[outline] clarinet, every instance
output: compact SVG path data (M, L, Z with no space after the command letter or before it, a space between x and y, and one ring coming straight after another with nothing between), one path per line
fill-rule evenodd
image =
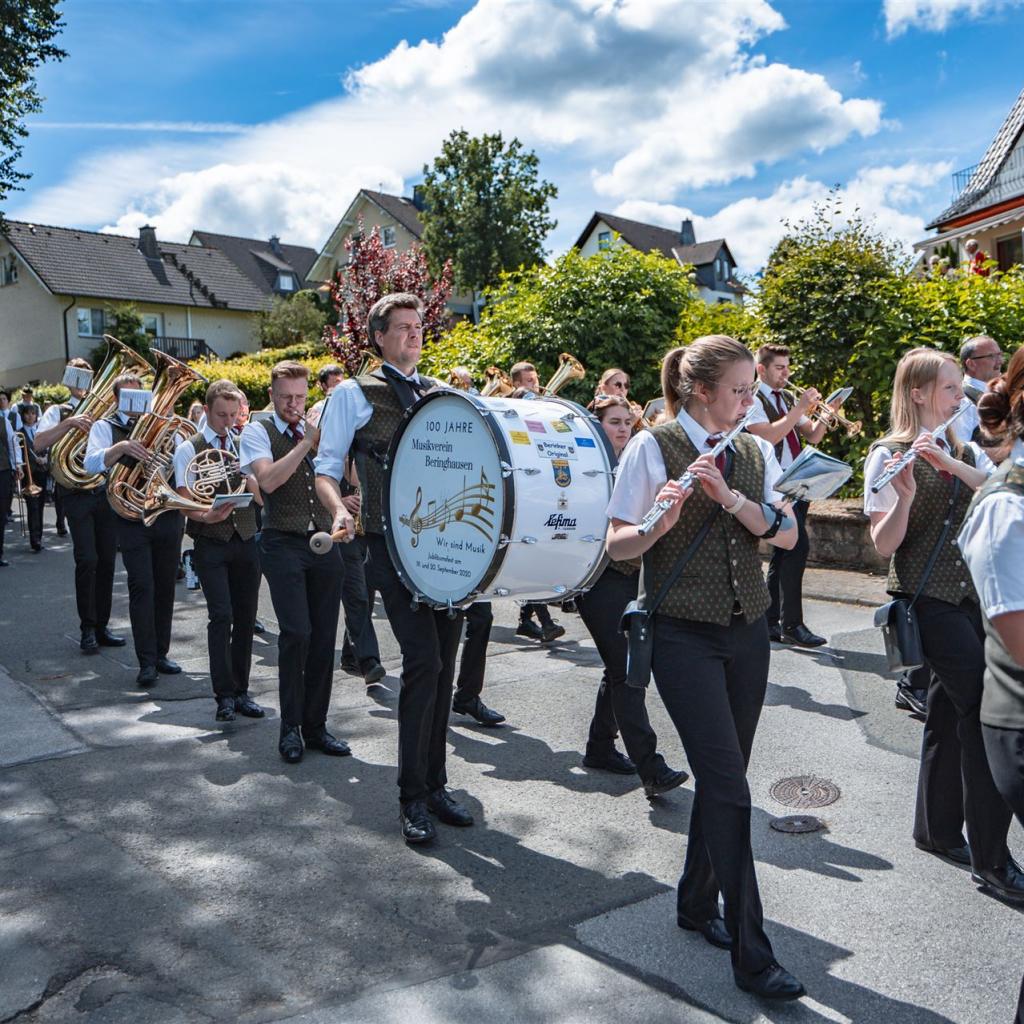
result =
M638 527L637 532L640 536L645 536L655 527L667 510L671 508L676 502L668 499L664 499L655 503L650 510L646 513ZM746 426L754 406L744 416L742 420L716 443L710 454L715 458L724 452L727 447L732 441ZM688 470L675 481L684 491L694 485L695 476Z
M916 460L917 454L915 450L909 450L895 466L881 474L871 486L871 492L876 494L887 485L909 464ZM930 432L931 439L937 442L946 432L956 419L971 407L971 403L964 399L955 413L946 421Z

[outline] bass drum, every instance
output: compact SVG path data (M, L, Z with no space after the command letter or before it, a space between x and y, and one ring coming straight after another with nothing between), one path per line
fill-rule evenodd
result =
M446 389L428 394L408 410L392 441L385 476L383 507L386 542L398 574L415 599L437 608L465 606L477 600L502 598L547 601L582 592L592 584L602 565L607 524L605 512L612 490L612 451L598 420L577 404L559 398L518 399L486 398Z

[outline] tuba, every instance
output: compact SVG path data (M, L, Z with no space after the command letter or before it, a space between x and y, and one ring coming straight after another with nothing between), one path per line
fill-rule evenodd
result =
M366 349L355 376L365 376L373 373L379 369L383 364L383 359L371 349Z
M480 397L500 397L508 395L515 391L515 386L509 376L497 366L491 366L486 369L484 376L486 382L480 392Z
M199 429L186 418L175 414L174 407L187 388L198 381L206 382L206 378L184 363L158 350L153 350L156 364L151 411L140 415L129 435L130 439L142 443L151 454L143 461L132 461L130 466L120 461L110 469L107 482L108 500L116 513L128 520L146 522L147 513L146 502L151 487L158 476L166 484L171 477L174 453L178 444L195 436Z
M143 357L110 335L103 335L108 345L108 355L93 381L90 389L75 411L75 415L86 415L95 421L108 415L116 406L112 385L114 380L123 374L132 373L142 376L152 374L153 368ZM56 482L69 489L90 490L102 485L104 477L99 474L89 474L83 469L88 437L86 433L78 430L70 430L53 445L50 451L50 471Z
M541 394L547 396L553 396L567 383L571 380L584 378L586 371L582 364L571 354L563 352L559 357L559 365L549 382L541 390Z

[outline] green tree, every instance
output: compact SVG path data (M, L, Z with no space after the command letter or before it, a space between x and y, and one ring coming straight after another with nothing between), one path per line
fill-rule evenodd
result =
M34 77L38 67L48 60L62 60L67 54L51 42L63 27L58 0L0 0L0 120L0 203L4 203L10 191L20 189L19 183L30 176L14 168L22 152L22 140L27 137L25 118L42 110L42 100L37 91Z
M324 329L330 318L329 311L312 290L302 290L289 297L275 297L271 310L258 314L254 326L254 332L262 348L282 347L305 343L319 343Z
M558 195L556 186L539 178L537 154L525 151L517 138L505 145L501 133L472 137L464 130L452 131L431 166L424 166L422 242L432 271L437 276L450 258L456 287L476 294L497 284L502 273L538 264L544 259L544 239L557 223L549 217L549 202Z
M144 330L142 317L135 306L129 302L109 305L104 311L104 333L112 336L134 350L147 359L152 359L150 337ZM100 341L91 351L88 358L92 366L98 368L105 359L107 352L107 342Z

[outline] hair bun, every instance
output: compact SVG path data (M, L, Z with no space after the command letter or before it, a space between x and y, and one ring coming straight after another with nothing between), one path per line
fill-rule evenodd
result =
M979 420L985 428L991 431L1002 431L1010 414L1011 404L1007 384L1003 378L990 384L990 389L981 396L977 404Z

